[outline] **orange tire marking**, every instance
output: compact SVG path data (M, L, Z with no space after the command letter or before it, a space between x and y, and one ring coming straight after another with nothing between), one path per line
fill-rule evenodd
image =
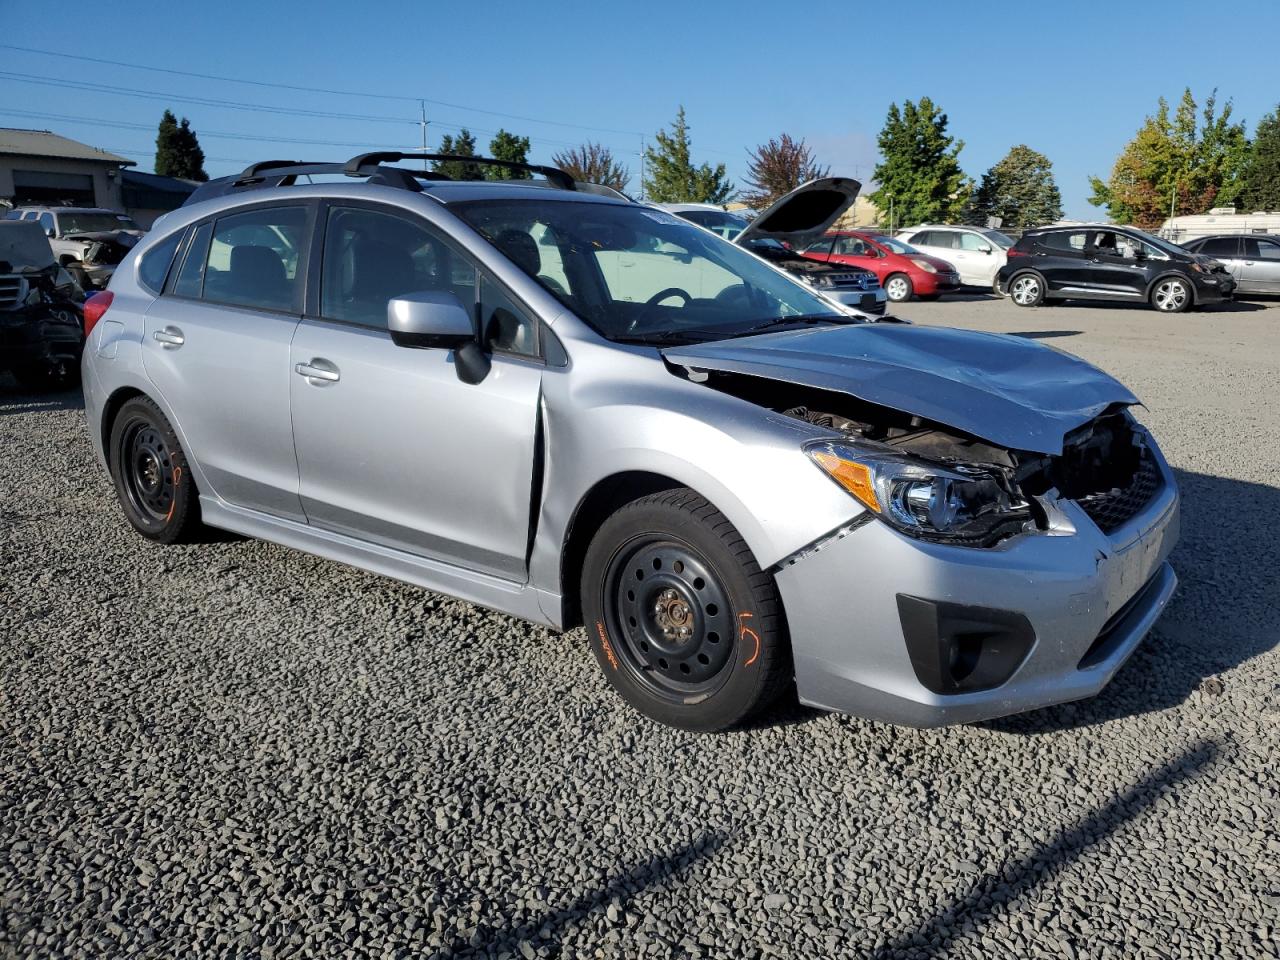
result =
M757 633L743 623L744 620L753 618L752 612L741 612L738 614L740 630L740 639L745 641L749 635L754 643L754 648L751 657L743 664L748 667L757 661L760 650L760 639Z
M173 469L173 473L174 497L165 519L166 523L170 521L176 507L176 503L177 489L182 471L180 466L175 465Z
M617 660L607 637L604 626L602 621L598 620L596 625L598 634L600 639L607 659L614 670L618 670L618 665Z

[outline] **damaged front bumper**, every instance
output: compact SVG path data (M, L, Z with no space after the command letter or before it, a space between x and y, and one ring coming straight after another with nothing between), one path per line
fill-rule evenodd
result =
M61 365L72 367L79 365L83 344L82 323L76 312L70 306L56 307L40 304L0 312L0 370L39 370Z
M774 571L790 627L799 697L806 704L897 724L930 727L988 719L1096 695L1111 679L1157 620L1175 590L1176 578L1167 560L1179 532L1179 499L1173 475L1158 450L1153 450L1160 474L1158 489L1144 508L1106 535L1077 503L1064 500L1061 511L1075 530L1022 534L985 550L910 539L877 520L857 523L780 564Z

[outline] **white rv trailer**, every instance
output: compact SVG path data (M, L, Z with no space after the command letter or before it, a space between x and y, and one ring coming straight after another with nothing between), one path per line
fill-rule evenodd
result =
M1158 235L1173 242L1181 244L1200 237L1230 234L1267 234L1280 235L1280 211L1243 213L1237 213L1234 207L1212 208L1207 214L1178 216L1167 219L1159 230Z

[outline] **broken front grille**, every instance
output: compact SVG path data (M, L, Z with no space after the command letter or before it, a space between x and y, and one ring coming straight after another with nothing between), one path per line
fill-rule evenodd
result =
M0 309L9 309L17 305L24 297L24 281L22 277L9 275L10 276L0 276Z
M1110 533L1117 529L1141 511L1152 500L1160 485L1160 473L1154 457L1144 449L1139 465L1130 482L1125 488L1117 488L1077 498L1077 502L1104 533Z

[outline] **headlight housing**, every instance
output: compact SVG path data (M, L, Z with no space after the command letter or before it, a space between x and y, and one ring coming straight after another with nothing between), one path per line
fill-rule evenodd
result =
M887 524L908 535L931 541L986 546L1026 529L1034 522L1030 506L999 470L980 466L937 463L913 456L836 441L819 441L806 445L805 452L830 478Z
M919 258L911 258L911 262L913 263L922 270L929 273L937 273L938 271L936 267L927 260Z

